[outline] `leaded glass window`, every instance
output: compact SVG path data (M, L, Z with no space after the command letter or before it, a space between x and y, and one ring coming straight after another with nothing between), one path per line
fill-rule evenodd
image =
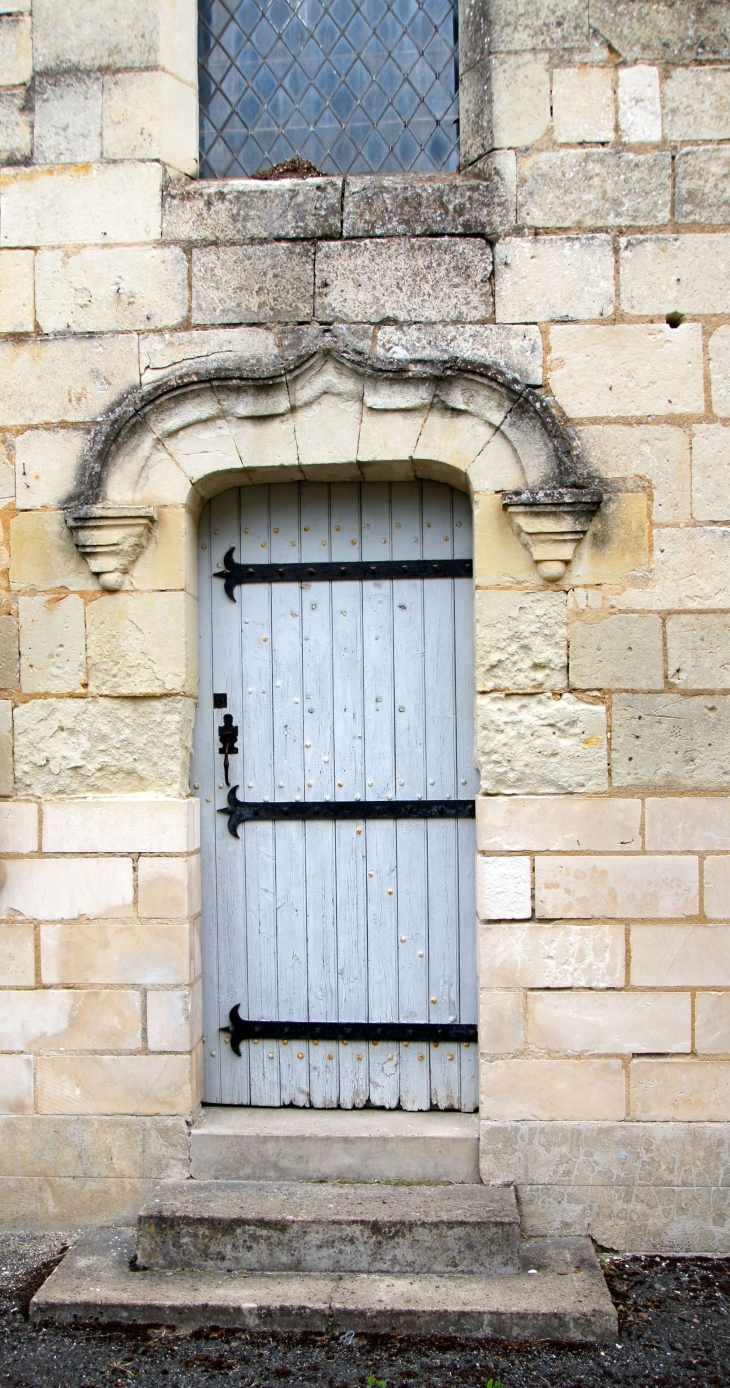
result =
M248 176L298 155L326 173L377 173L454 171L458 165L458 134L456 32L456 0L199 0L199 50L201 118L201 176L211 178Z

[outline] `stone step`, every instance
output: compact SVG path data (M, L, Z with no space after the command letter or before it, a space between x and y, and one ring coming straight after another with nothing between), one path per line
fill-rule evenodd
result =
M508 1276L348 1274L340 1275L235 1273L188 1271L130 1271L135 1248L133 1230L98 1230L83 1236L33 1298L29 1314L35 1323L168 1326L184 1331L215 1327L282 1332L403 1334L530 1341L541 1340L610 1342L617 1334L616 1314L589 1238L523 1242L520 1274Z
M400 1185L310 1183L206 1182L164 1182L138 1215L137 1260L144 1268L192 1268L221 1271L335 1273L415 1273L510 1274L518 1270L519 1218L513 1189L472 1185Z
M373 1109L349 1110L282 1109L207 1107L193 1125L191 1140L192 1177L202 1180L292 1181L303 1180L359 1181L407 1180L479 1183L477 1114L434 1112L411 1113Z

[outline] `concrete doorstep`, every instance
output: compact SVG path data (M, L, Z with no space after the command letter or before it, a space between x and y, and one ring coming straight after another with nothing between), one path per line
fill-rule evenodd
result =
M493 1338L521 1341L545 1340L610 1342L617 1333L616 1313L590 1241L583 1238L522 1242L519 1274L511 1275L340 1273L254 1273L187 1270L130 1270L136 1251L133 1229L94 1231L83 1236L33 1298L30 1313L35 1322L172 1326L187 1331L205 1327L238 1328L251 1331L393 1333L464 1338Z

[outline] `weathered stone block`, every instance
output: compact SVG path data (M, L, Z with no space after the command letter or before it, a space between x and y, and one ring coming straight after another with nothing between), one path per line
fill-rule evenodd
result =
M161 232L161 166L154 163L99 164L60 169L6 170L0 177L0 243L4 246L49 246L72 243L90 244L144 242L159 239Z
M720 920L730 918L730 857L707 857L704 866L704 900L705 914L709 920Z
M631 984L640 987L730 987L730 926L682 925L649 925L631 927Z
M722 146L718 148L683 149L679 151L675 160L675 215L678 223L721 224L727 222L730 215L730 191L727 178L730 174L730 150Z
M314 253L310 245L272 244L265 246L199 248L193 251L192 291L194 323L282 322L309 319L313 312Z
M713 698L706 696L684 697L675 694L637 695L621 694L613 699L613 732L612 777L616 789L643 786L651 790L720 790L730 786L730 699L724 695Z
M615 1120L625 1117L624 1076L620 1060L556 1060L515 1058L481 1063L480 1072L480 1114L483 1118L542 1119L594 1119Z
M549 793L567 791L604 791L607 785L605 708L587 703L569 695L556 699L550 694L528 696L492 694L477 696L476 711L477 760L481 768L481 789L488 793Z
M567 919L681 917L697 914L699 907L698 860L694 857L540 857L535 860L535 912L538 917Z
M561 405L571 416L604 416L699 413L704 412L704 397L701 324L686 323L674 329L665 324L588 326L556 325L550 329L551 352L550 383Z
M187 775L194 710L190 699L50 699L23 704L15 713L15 748L18 785L34 795L128 794L150 791L162 794L182 795L187 792Z
M527 1043L532 1048L566 1054L613 1054L689 1052L692 1048L691 994L674 992L612 991L573 991L566 994L532 992L527 995Z
M482 921L519 920L527 919L532 915L531 898L531 866L529 858L509 857L485 857L478 854L476 871L477 893L477 914Z
M497 322L564 321L608 317L613 313L614 293L614 274L613 251L610 238L605 236L563 237L550 236L502 239L495 248L495 307Z
M315 312L320 321L377 322L387 319L420 322L480 322L491 315L492 303L490 280L492 265L491 250L485 242L475 239L440 238L415 240L389 239L320 244L317 249Z
M0 408L0 425L25 425L93 420L103 413L121 393L139 384L138 352L134 335L125 334L82 339L66 338L41 339L30 342L0 342L0 371L4 383Z
M662 690L664 686L662 623L658 616L620 615L598 622L574 621L569 626L570 654L570 687L584 689Z
M140 1115L190 1113L194 1103L190 1059L186 1056L139 1056L38 1057L37 1066L38 1108L39 1113L95 1113L115 1115L128 1114Z
M188 925L157 925L147 921L142 924L43 925L40 932L41 977L44 985L148 985L161 987L188 984L193 978L191 929Z
M21 686L24 693L57 693L82 692L86 687L86 657L84 627L84 604L79 596L70 595L64 598L54 597L19 598L21 675Z
M33 1053L60 1050L135 1050L141 1048L142 1015L140 994L134 991L53 990L31 991L0 992L0 1041L3 1051L25 1051Z
M15 437L16 504L20 510L32 510L50 506L59 507L72 490L78 467L87 439L87 431L75 429L38 429L23 433Z
M262 181L244 179L213 181L169 187L163 197L163 234L166 240L189 242L209 242L215 244L305 239L340 235L342 208L342 178Z
M195 635L191 618L196 616L195 604L183 593L165 592L129 593L107 594L88 606L86 614L89 683L92 693L121 695L193 692Z
M712 334L709 343L709 357L713 408L717 414L723 417L730 415L730 327L721 327Z
M557 34L561 47L587 49L589 42L588 7L586 0L517 0L489 0L487 5L470 5L466 11L469 16L474 10L474 17L468 21L467 35L480 31L478 11L481 11L481 23L490 51L496 52L538 49L548 50L555 46Z
M724 140L730 137L730 68L709 66L688 68L678 67L669 73L663 84L662 104L665 134L672 141L701 140Z
M1 616L0 621L0 688L6 690L15 688L19 682L19 649L18 626L17 620L10 616Z
M674 1120L727 1122L730 1118L730 1064L719 1061L681 1060L646 1060L634 1060L630 1065L630 1114L632 1118L654 1121Z
M605 150L567 151L533 154L522 161L519 170L518 197L518 222L523 225L549 228L637 225L663 225L669 220L671 201L671 159L668 153L633 154Z
M621 306L627 313L645 316L678 312L686 314L718 314L730 311L730 235L720 233L703 235L685 234L674 236L628 237L620 242Z
M575 926L560 924L546 926L537 924L482 927L479 931L479 953L482 976L495 988L548 988L565 989L578 988L599 989L624 987L625 978L625 930L623 926L598 924Z
M43 920L124 916L131 915L133 907L132 859L119 858L102 860L87 858L72 859L7 859L6 864L6 878L0 889L0 915L17 914L33 919Z
M601 477L645 478L653 485L653 521L664 524L690 519L690 446L688 433L674 425L615 425L585 426L578 431L585 458Z
M50 800L43 805L43 852L48 853L186 853L199 847L200 835L198 799L160 799L133 797L106 798L98 796L87 800ZM3 846L2 827L3 807L0 807L0 852Z
M196 47L197 8L194 0L129 0L122 12L114 0L76 0L72 7L63 0L35 0L33 12L35 69L41 71L165 68L193 85L197 79Z
M192 556L196 542L197 528L190 514L182 507L160 506L157 513L157 524L143 554L136 563L130 576L130 586L134 591L186 589L194 593L197 586L196 564ZM197 668L197 651L194 643L189 649L189 663L194 672ZM195 626L197 618L193 605L188 605L187 614L188 622ZM158 501L154 496L148 500Z
M276 340L271 330L249 326L237 328L202 329L145 335L140 338L141 383L145 384L176 367L185 367L214 358L226 365L239 365L243 370L261 368L268 374L275 374L281 367L281 358Z
M698 525L681 529L661 528L655 532L653 582L643 590L636 588L616 596L612 601L616 607L659 609L730 608L730 527L703 527Z
M553 130L556 143L609 143L614 137L615 121L613 83L613 70L609 67L599 67L584 64L571 68L556 68L553 72L552 92Z
M689 616L670 616L667 620L668 677L670 681L685 689L730 689L730 614L700 614Z
M481 989L479 1000L480 1054L486 1056L516 1054L524 1049L523 999L520 992L501 992L485 989Z
M688 797L648 799L645 803L645 827L647 851L730 851L730 799L723 797L714 798L705 796Z
M33 268L34 257L32 251L0 251L0 331L9 333L24 332L33 332L35 328Z
M695 1048L699 1054L710 1054L727 1055L730 1051L730 991L712 993L698 993L695 1005Z
M711 3L694 4L684 0L668 5L651 0L591 0L590 24L626 61L655 60L671 64L686 63L730 56L730 40L724 6Z
M164 1119L57 1117L35 1115L29 1118L6 1118L0 1125L0 1177L13 1177L21 1170L27 1178L68 1178L68 1182L81 1186L85 1178L98 1182L100 1178L116 1178L122 1181L132 1178L185 1179L189 1173L189 1139L184 1120Z
M25 104L25 89L15 90L0 90L0 158L5 166L28 160L32 152L33 130Z
M478 691L506 690L519 691L558 690L566 687L567 626L566 599L563 594L546 592L520 593L478 590L475 596L475 637L476 687Z
M10 578L12 588L22 588L28 586L47 590L59 587L77 591L92 590L99 591L99 585L83 558L76 549L62 513L53 511L35 512L26 511L15 517L11 523L11 555Z
M633 67L618 67L618 109L619 131L626 142L642 143L661 141L662 131L659 72L656 67L638 65Z
M476 797L477 848L485 852L542 852L641 851L641 801L566 796L546 796Z
M9 700L1 700L0 705L0 795L9 796L13 794L14 787L13 730L13 718L12 705Z
M146 72L111 73L104 77L103 98L103 154L105 159L117 160L134 159L159 159L168 167L193 177L197 176L198 166L199 119L196 86L184 82L164 71Z
M13 923L0 925L0 986L8 988L31 988L35 982L35 958L34 929L32 925Z
M33 1112L33 1059L29 1056L4 1056L0 1057L0 1113L9 1114L25 1114Z
M147 993L147 1041L150 1051L189 1052L199 1041L202 1034L202 998L200 986L197 982L190 990L152 991Z
M34 159L37 164L90 163L101 158L102 96L102 80L99 75L87 73L73 73L37 78L35 86Z
M516 375L527 384L541 384L543 379L542 363L543 359L542 342L538 328L530 325L510 327L489 325L477 326L468 323L458 327L446 325L433 329L417 326L382 326L377 333L376 357L400 363L418 360L441 361L456 354L465 362L490 360L496 365Z
M0 853L34 853L38 847L38 807L34 803L14 800L0 805Z
M730 428L720 425L698 425L693 429L692 446L692 514L696 519L715 521L730 519Z
M550 80L547 62L542 54L520 53L485 57L462 74L459 93L460 109L460 154L463 165L471 165L488 151L522 148L532 145L546 132L550 122Z
M185 917L197 914L200 909L200 856L196 855L189 858L141 857L138 866L138 913L140 917L159 918Z
M505 218L504 199L499 181L480 177L405 175L394 179L390 176L349 177L345 180L342 233L347 238L403 236L416 237L435 235L490 235L512 225L513 215Z
M173 326L184 319L188 310L188 267L184 252L177 247L143 248L90 248L74 252L43 250L36 255L36 313L43 332L97 332Z
M23 15L3 15L0 19L0 86L19 86L29 81L33 71L31 25L31 19Z

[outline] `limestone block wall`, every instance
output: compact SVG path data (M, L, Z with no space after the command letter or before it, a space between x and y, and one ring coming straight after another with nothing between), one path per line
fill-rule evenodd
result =
M196 183L195 0L26 0L0 6L0 559L0 849L7 877L0 893L0 1178L8 1220L44 1223L129 1217L154 1179L187 1170L187 1124L200 1099L198 840L188 774L196 688L196 518L206 496L254 477L313 476L324 462L291 435L292 457L259 448L262 432L199 413L172 437L160 402L154 446L136 472L120 444L107 472L105 500L155 506L152 538L118 592L105 592L74 545L63 506L95 489L84 463L96 424L134 391L223 368L244 378L273 376L323 346L403 371L497 367L556 399L574 433L583 476L598 478L606 500L562 581L546 585L504 515L499 490L521 484L519 461L505 444L496 470L479 459L487 436L464 426L464 404L443 400L411 430L381 431L378 458L367 457L357 429L327 425L328 476L439 475L473 494L475 523L479 925L484 1179L516 1182L528 1231L589 1231L612 1247L728 1250L727 1167L730 1108L730 261L730 4L631 0L478 0L461 6L462 174L443 178L326 178L295 182Z

